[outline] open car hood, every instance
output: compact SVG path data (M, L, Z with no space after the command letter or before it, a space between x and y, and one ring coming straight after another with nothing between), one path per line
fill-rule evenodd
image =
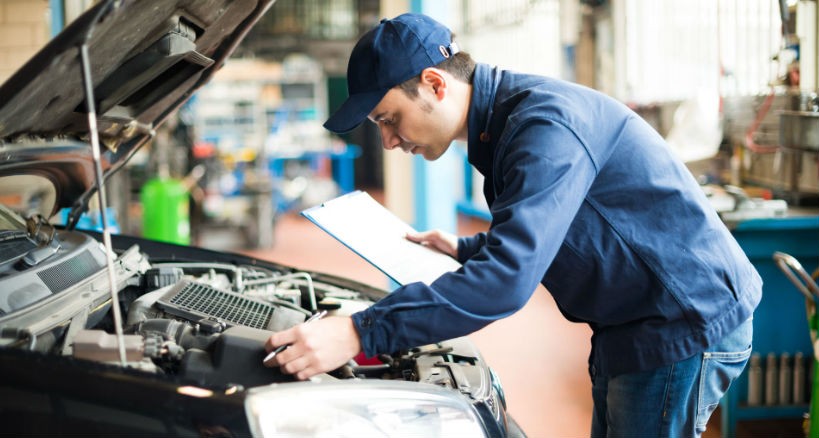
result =
M62 207L73 207L71 218L77 219L95 190L94 171L80 52L81 44L87 43L102 154L101 161L104 178L119 169L141 145L150 140L156 127L212 77L250 29L275 0L111 0L99 2L71 23L0 87L0 177L11 175L35 175L51 182L56 190L54 206L41 213L49 217Z

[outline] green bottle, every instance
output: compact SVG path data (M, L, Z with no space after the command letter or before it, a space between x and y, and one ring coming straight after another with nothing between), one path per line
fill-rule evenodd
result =
M142 187L140 196L142 205L142 233L144 237L154 240L185 245L190 244L189 192L187 186L180 180L162 177L151 179Z

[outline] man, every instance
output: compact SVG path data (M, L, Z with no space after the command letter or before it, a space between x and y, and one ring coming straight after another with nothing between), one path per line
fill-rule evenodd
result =
M619 102L587 88L554 79L510 72L475 63L452 42L450 30L424 15L406 14L383 22L362 37L351 54L348 69L349 98L324 126L335 133L350 131L367 117L379 126L384 149L401 149L433 161L443 154L453 140L468 141L468 161L485 176L484 191L493 218L488 232L459 239L437 230L407 237L438 249L464 263L459 271L445 274L430 285L419 283L405 285L368 309L347 317L335 317L274 334L265 346L293 345L268 363L302 379L337 368L362 350L369 356L465 335L524 307L539 282L547 288L568 320L588 323L593 330L589 370L593 385L593 436L695 436L704 432L706 421L731 382L742 370L751 352L752 314L761 297L761 279L683 164L676 160L661 137L645 122Z

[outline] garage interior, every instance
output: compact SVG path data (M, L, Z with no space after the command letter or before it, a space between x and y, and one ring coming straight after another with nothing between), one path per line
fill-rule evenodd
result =
M765 280L763 299L755 319L754 357L711 420L705 436L804 437L803 422L809 406L812 347L802 294L771 258L776 250L795 256L809 273L819 266L819 11L817 0L689 0L681 3L641 0L278 0L250 33L219 73L156 131L156 138L107 183L109 226L117 233L142 236L161 241L240 253L304 269L343 276L384 289L395 288L389 278L299 214L302 210L355 190L365 191L417 230L438 228L466 236L489 229L490 215L482 194L482 177L468 165L464 147L454 147L436 163L382 149L377 129L368 122L344 136L331 136L320 126L346 97L347 58L358 37L384 18L411 11L428 14L452 27L461 46L477 60L515 70L562 78L593 88L620 99L657 129L686 163ZM509 411L530 437L589 436L592 407L588 365L591 329L566 320L542 285L524 309L469 336L504 383ZM0 82L5 80L78 15L95 3L90 0L0 0ZM751 375L760 375L791 399L770 398ZM78 223L80 228L101 229L98 205ZM793 399L798 367L805 399Z

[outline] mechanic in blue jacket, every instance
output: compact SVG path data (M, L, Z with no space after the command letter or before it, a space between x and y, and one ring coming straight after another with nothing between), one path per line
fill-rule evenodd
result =
M589 370L593 385L593 436L699 436L705 429L706 422L733 379L740 374L751 352L753 312L761 297L761 278L707 200L694 178L652 127L618 101L590 89L564 81L508 71L475 62L454 43L447 28L427 16L408 13L382 23L362 37L351 54L348 67L349 98L324 126L335 133L348 132L368 118L379 126L384 149L401 149L434 161L446 151L454 139L468 142L468 160L485 178L484 193L493 217L488 232L460 239L437 230L407 237L451 255L464 265L457 271L443 275L430 285L418 283L404 285L373 306L350 317L334 317L274 334L266 345L268 350L288 343L293 345L268 363L302 379L337 368L361 351L370 356L469 334L524 307L539 282L547 288L568 320L588 323L593 331Z

